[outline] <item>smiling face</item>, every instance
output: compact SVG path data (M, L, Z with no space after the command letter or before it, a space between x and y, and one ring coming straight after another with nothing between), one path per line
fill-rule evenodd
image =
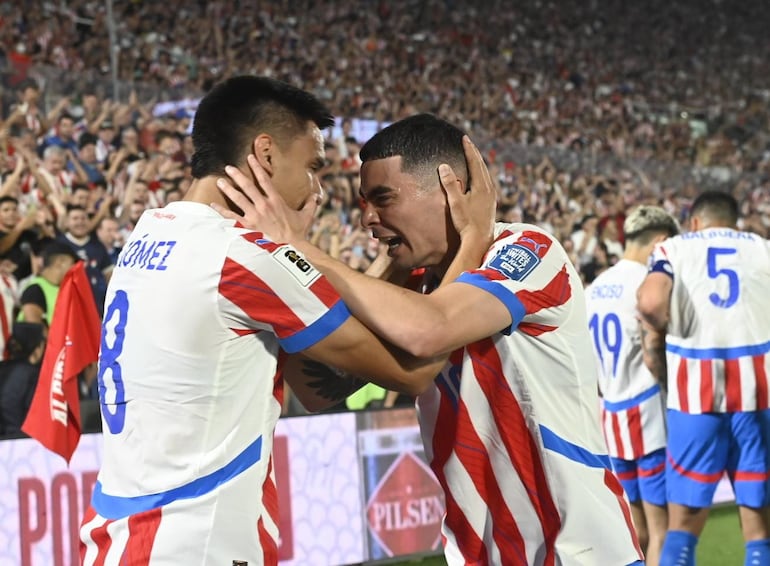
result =
M283 147L273 143L271 154L272 178L273 185L291 208L298 210L311 195L321 195L321 186L317 174L324 164L324 153L323 138L320 130L313 122L308 122L306 131L289 142Z
M441 188L437 172L434 178L429 175L423 177L402 171L400 155L365 162L361 169L361 185L360 194L363 200L362 225L372 231L372 235L389 246L388 252L397 267L406 269L433 266L446 266L456 251L458 237L452 225L444 192Z

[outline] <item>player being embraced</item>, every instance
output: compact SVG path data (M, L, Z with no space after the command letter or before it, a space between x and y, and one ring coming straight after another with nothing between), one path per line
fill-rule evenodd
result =
M647 262L655 244L680 232L676 220L660 207L640 206L629 215L624 224L626 246L622 258L613 266L599 275L586 290L589 324L599 365L599 387L603 404L602 417L605 438L614 469L629 498L636 527L648 566L657 566L667 527L665 483L665 396L659 383L644 363L640 327L637 310L637 291L647 273Z
M641 554L621 486L612 473L597 413L596 365L591 348L582 283L563 248L552 236L536 226L524 224L496 224L494 241L479 266L428 294L421 294L354 272L304 240L303 213L286 206L259 165L250 160L259 188L246 176L234 170L232 177L243 193L222 180L221 189L244 211L244 215L225 214L246 225L260 226L279 239L293 243L333 284L356 315L383 338L423 358L449 354L448 363L418 400L419 418L427 457L444 491L447 508L442 530L449 565L474 564L595 564L619 566L640 562ZM463 131L431 115L417 115L392 124L371 138L361 150L361 195L365 204L361 220L387 247L397 269L429 268L427 282L444 279L465 235L451 223L441 184L468 186L469 176L465 166ZM470 194L482 189L495 192L486 167L481 172L470 170ZM459 225L457 210L451 208L454 225ZM449 164L459 178L442 165Z
M200 102L194 122L193 182L184 200L144 213L118 259L107 293L98 376L104 439L102 467L81 530L83 564L215 565L242 559L252 565L277 565L277 496L272 474L271 454L274 428L281 410L282 376L309 410L340 402L362 383L324 370L325 364L372 379L385 388L420 394L443 366L443 360L418 360L384 344L351 315L333 287L295 247L222 217L209 206L213 201L230 207L215 185L228 162L246 169L246 154L253 154L289 207L313 214L321 195L317 172L325 159L321 130L334 122L330 114L314 96L284 83L265 78L247 76L230 79L212 89ZM491 239L492 210L483 210L480 231L464 216L462 251L449 274L477 264ZM441 195L460 209L485 194L460 194L453 184Z
M706 191L695 199L690 212L690 231L656 245L650 263L650 271L638 292L638 306L647 334L643 340L649 368L658 375L668 374L668 447L666 481L669 506L669 527L662 553L661 564L694 565L695 546L705 524L718 482L726 470L733 484L746 546L746 565L770 565L770 480L770 412L768 398L770 367L770 293L770 243L759 235L737 230L738 204L730 194Z

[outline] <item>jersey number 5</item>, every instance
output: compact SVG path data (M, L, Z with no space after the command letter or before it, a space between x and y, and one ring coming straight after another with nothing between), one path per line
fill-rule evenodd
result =
M119 434L123 429L125 422L125 391L122 378L122 371L118 358L122 352L125 335L129 303L126 291L118 290L106 311L102 328L100 356L98 366L98 383L100 403L103 417L111 434ZM118 317L114 327L114 339L110 345L107 341L109 325L113 324L113 318ZM107 400L108 392L114 400L108 404ZM109 374L109 384L105 378L106 374Z
M720 256L731 255L736 254L736 249L732 248L727 248L709 247L707 250L707 266L709 278L716 279L722 276L726 277L728 285L727 296L724 298L715 292L709 295L709 299L711 303L720 308L729 308L735 304L739 297L739 280L737 272L733 269L719 268L717 264Z

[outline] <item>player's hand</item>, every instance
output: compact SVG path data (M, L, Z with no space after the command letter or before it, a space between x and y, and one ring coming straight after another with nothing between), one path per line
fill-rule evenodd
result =
M253 155L248 155L247 160L256 182L246 176L237 167L227 166L225 171L231 179L221 178L217 179L217 185L221 192L244 212L238 214L215 203L210 205L224 217L235 220L245 227L267 234L273 241L291 243L305 238L314 219L317 207L320 203L320 195L311 195L298 211L291 209L273 186L269 176ZM231 180L239 189L233 187Z
M478 237L491 243L493 238L496 206L496 190L482 157L475 146L466 135L463 139L463 145L469 172L469 187L463 192L462 184L450 166L443 163L439 168L439 176L442 187L446 194L453 223L462 240L470 236Z

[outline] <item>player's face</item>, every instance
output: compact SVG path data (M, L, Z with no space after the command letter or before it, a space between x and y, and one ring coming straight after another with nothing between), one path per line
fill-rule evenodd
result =
M77 209L70 211L67 217L67 228L72 235L78 238L85 237L88 233L88 217L85 211Z
M0 227L6 231L14 228L19 220L18 207L16 203L9 201L0 204Z
M448 212L446 199L438 178L427 180L422 187L418 178L401 170L401 156L397 156L365 162L362 166L360 194L364 202L362 225L372 231L373 236L388 245L388 254L399 268L437 266L445 261L449 247L448 239L454 232Z
M317 174L319 170L323 167L324 159L323 138L317 126L309 122L306 132L292 141L288 146L282 149L276 145L272 157L273 174L272 182L277 191L281 194L288 205L294 209L299 209L311 195L321 195L321 186Z

